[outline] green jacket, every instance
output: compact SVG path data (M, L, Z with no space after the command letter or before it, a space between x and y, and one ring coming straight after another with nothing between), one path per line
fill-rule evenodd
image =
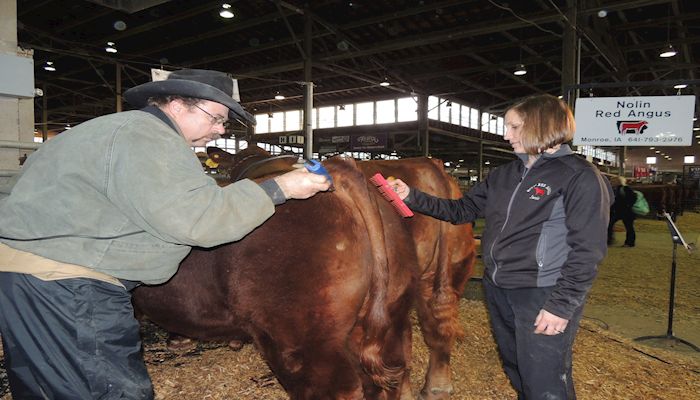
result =
M209 247L241 239L275 213L273 200L261 186L249 180L243 180L222 188L211 178L204 174L199 160L171 121L157 109L157 113L131 111L102 116L86 122L48 141L29 157L8 196L0 199L0 241L14 248L66 263L81 265L118 278L154 284L166 281L176 272L179 264L193 246Z

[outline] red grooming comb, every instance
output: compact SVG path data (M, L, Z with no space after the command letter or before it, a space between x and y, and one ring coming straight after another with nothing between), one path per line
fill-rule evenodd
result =
M412 217L414 214L399 197L392 189L389 185L387 181L380 173L376 173L374 176L369 179L371 183L375 185L384 198L388 200L395 209L399 215L405 218L408 217Z

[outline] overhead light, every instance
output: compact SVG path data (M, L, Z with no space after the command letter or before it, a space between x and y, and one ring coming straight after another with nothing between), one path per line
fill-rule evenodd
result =
M674 89L683 89L687 87L687 84L678 84L674 86Z
M69 130L71 129L71 125L70 124L66 124L65 129L65 130Z
M517 76L521 76L527 74L527 71L524 65L522 64L518 64L516 67L516 68L513 73L513 74Z
M44 68L47 71L52 71L50 72L56 71L56 67L55 69L54 64L52 61L46 61Z
M117 49L115 47L115 43L113 42L107 42L107 46L105 47L105 51L109 53L117 53Z
M285 98L285 96L279 93L281 92L277 91L274 97L274 99L279 100L284 100Z
M695 127L694 126L693 131L699 131L700 129L700 127Z
M225 4L222 4L222 8L219 13L219 14L222 18L229 19L233 18L235 16L231 9L231 5L227 3L223 3Z
M665 47L660 51L659 57L663 58L667 58L675 56L677 53L671 44L667 44L669 45Z
M273 114L274 113L270 112L267 114L269 119L272 119L273 118Z
M656 148L654 147L649 147L649 149L653 150Z
M390 83L386 77L385 77L383 81L379 83L380 86L385 87L390 86Z
M345 109L345 105L339 105L339 108L338 109L342 111L346 110Z
M452 102L448 100L446 103L446 107L449 108L453 107L452 106Z

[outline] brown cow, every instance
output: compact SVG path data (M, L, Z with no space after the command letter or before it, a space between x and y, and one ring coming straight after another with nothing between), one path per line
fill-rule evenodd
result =
M422 394L425 399L447 399L451 390L449 360L452 345L460 330L457 325L457 302L475 259L470 225L455 226L419 215L409 220L401 219L372 187L368 193L364 179L348 185L351 180L345 169L336 166L355 163L336 159L325 163L336 182L337 193L325 197L340 195L354 199L349 204L360 204L353 213L339 213L337 204L312 200L297 202L295 210L287 210L288 204L279 208L275 217L239 243L222 247L214 252L195 250L184 262L175 278L164 287L140 289L135 295L135 304L152 316L155 322L171 331L202 339L244 339L250 335L292 398L377 398L384 392L390 398L412 399L406 364L410 361L411 335L408 308L413 300L411 282L417 282L419 289L415 297L424 337L431 351L430 362ZM307 296L312 292L333 293L338 296L357 286L362 274L355 276L350 272L377 268L368 266L367 252L371 250L385 255L386 269L376 275L384 277L369 289L364 282L360 291L374 297L376 310L390 313L390 322L381 317L377 329L367 322L367 306L357 308L356 291L349 297L354 300L334 300L339 309L328 311L324 315L343 314L346 321L366 321L353 329L349 340L343 336L349 332L346 325L324 323L323 318L316 319L311 331L325 337L329 335L338 337L332 350L344 355L339 364L334 358L317 355L317 343L286 337L283 330L308 325L309 313L294 312L284 307L306 302L306 306L326 310L328 297ZM410 184L442 197L458 197L460 193L455 183L445 175L440 163L426 159L359 163L366 176L379 172L402 177ZM356 236L357 248L341 257L314 245L314 236L341 234L337 226L360 226L369 230ZM185 284L200 286L199 279L210 285L223 279L210 272L216 264L226 272L225 288L195 304L184 304L185 312L194 314L188 318L173 314L180 308L183 294L198 292ZM348 276L338 275L333 279L317 282L311 271L324 271L339 262L343 265L332 272L344 270ZM220 319L212 326L197 313L202 309L231 314L229 318ZM274 236L284 229L298 240L296 246L280 248L273 245L285 240ZM240 165L258 157L254 149L227 162ZM274 330L264 321L289 318L295 323L286 323ZM296 362L290 369L284 355L291 352L308 362ZM268 273L253 273L262 269L275 276L286 271L300 271L271 282ZM330 227L322 226L326 221L320 216L336 214ZM236 302L227 301L218 292L235 293ZM256 307L262 301L266 308L242 313L241 308ZM238 286L242 282L257 290L241 293ZM322 371L337 366L343 364L332 376ZM266 300L265 289L277 294ZM158 304L160 299L171 299L172 304ZM373 382L367 380L363 370L372 374ZM286 256L305 253L309 258ZM195 270L203 268L208 272L206 276ZM369 346L368 333L376 339ZM250 320L249 314L257 316L261 321ZM216 161L227 163L219 153ZM368 235L372 243L362 244ZM357 384L361 379L363 388L360 392ZM279 263L270 263L270 259L281 259ZM342 385L345 380L351 381L352 385ZM291 232L287 224L295 224ZM394 367L381 369L382 364ZM347 339L347 349L341 344Z
M362 175L352 160L334 159L323 164L334 177L336 190L302 201L292 200L277 208L275 215L241 241L211 249L194 249L183 262L177 274L164 285L138 288L134 294L134 305L154 322L169 331L201 340L252 340L292 399L354 399L387 397L398 398L399 384L406 369L405 351L409 328L408 315L412 300L412 268L388 270L386 249L395 254L416 254L408 238L387 248L377 207Z
M455 339L464 334L458 323L458 303L475 261L475 246L471 224L455 225L418 214L409 219L402 219L376 191L389 247L397 241L393 236L400 231L407 231L412 239L417 255L415 275L418 283L416 305L424 340L430 351L430 358L421 395L425 399L447 399L452 391L450 367L450 356ZM398 176L410 186L443 198L458 198L462 196L456 181L447 175L440 159L413 158L393 161L369 161L358 164L367 178L380 171L385 177ZM403 383L405 392L408 388L408 373Z

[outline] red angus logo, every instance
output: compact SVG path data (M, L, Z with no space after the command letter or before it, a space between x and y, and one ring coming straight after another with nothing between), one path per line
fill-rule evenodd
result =
M529 194L529 199L535 200L539 200L545 196L551 194L552 188L545 183L540 182L528 188L526 192Z
M648 126L648 121L642 121L636 120L638 121L617 121L618 132L623 135L626 134L642 134Z

